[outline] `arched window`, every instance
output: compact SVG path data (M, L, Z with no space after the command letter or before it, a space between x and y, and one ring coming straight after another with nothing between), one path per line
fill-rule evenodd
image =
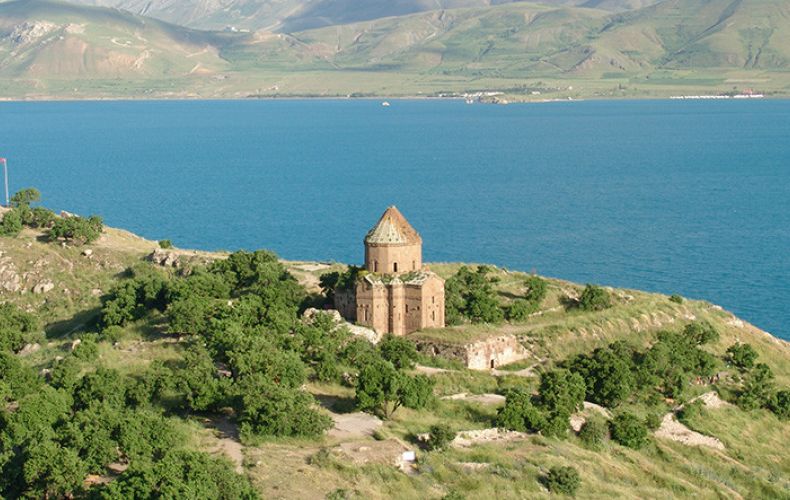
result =
M374 272L378 272L378 264L377 260L374 260L374 265L373 263L374 271Z
M396 262L394 263L393 264L393 272L398 272L398 263Z

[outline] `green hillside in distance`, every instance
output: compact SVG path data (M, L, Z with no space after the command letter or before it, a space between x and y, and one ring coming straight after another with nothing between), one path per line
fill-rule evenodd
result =
M230 27L242 30L265 30L283 32L290 32L388 17L400 16L432 10L460 8L478 8L511 2L515 0L223 0L71 0L72 3L94 6L112 7L182 25L200 29L221 30ZM613 11L631 10L655 3L656 0L544 0L540 3L567 6L581 6Z
M0 2L0 96L7 98L166 97L199 98L229 98L289 96L373 96L396 97L452 95L480 92L501 92L500 101L582 98L653 97L734 92L751 89L769 96L786 96L790 91L790 5L780 0L668 0L642 8L614 13L598 8L517 2L490 6L434 10L287 33L264 30L245 32L195 30L110 8L86 7L46 0ZM587 1L583 5L608 5L612 3Z

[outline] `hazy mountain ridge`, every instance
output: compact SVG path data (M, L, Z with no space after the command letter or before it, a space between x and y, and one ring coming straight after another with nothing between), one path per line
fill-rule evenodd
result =
M137 14L157 18L168 22L200 29L223 29L230 26L240 29L257 30L263 29L284 32L300 31L316 28L405 15L434 10L461 8L480 8L507 3L516 2L520 0L68 0L77 4L118 8ZM614 11L630 10L652 4L657 0L542 0L544 4L558 6L579 6Z
M449 89L509 89L529 81L553 81L552 89L579 87L575 82L602 89L631 86L637 89L650 86L660 96L673 86L733 88L729 81L762 87L777 93L790 92L790 5L780 0L669 0L637 10L617 13L597 9L517 2L486 7L442 9L289 33L265 31L242 33L196 30L110 8L88 7L45 0L26 0L0 3L0 77L0 92L8 95L61 94L75 87L70 80L81 80L85 95L162 95L243 97L249 95L344 95L354 93L414 96L414 88L430 94ZM123 83L107 82L122 77Z

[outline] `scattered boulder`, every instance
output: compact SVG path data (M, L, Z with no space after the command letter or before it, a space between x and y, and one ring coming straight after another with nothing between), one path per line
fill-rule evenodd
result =
M70 346L70 350L73 351L81 344L81 339L76 339L74 340L73 340Z
M32 343L34 344L26 344L23 348L19 353L20 356L25 356L33 353L37 351L41 348L40 344L36 343Z
M309 324L316 317L320 314L327 315L331 316L332 320L336 323L341 323L343 320L339 312L336 310L329 309L325 310L320 310L316 308L309 308L303 312L303 317Z
M86 257L91 257L93 254L93 250L91 249L86 249L82 251L82 255Z
M34 286L32 290L34 294L43 294L48 292L52 290L55 286L53 282L49 280L38 283Z
M171 267L178 268L182 266L177 252L164 250L165 249L155 249L149 257L150 261L158 265L165 267Z

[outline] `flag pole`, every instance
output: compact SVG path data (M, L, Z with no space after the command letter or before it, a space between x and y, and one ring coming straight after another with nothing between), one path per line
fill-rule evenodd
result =
M3 164L4 176L5 198L5 206L8 207L10 206L9 193L8 175L7 164L7 160L4 158L0 158Z

